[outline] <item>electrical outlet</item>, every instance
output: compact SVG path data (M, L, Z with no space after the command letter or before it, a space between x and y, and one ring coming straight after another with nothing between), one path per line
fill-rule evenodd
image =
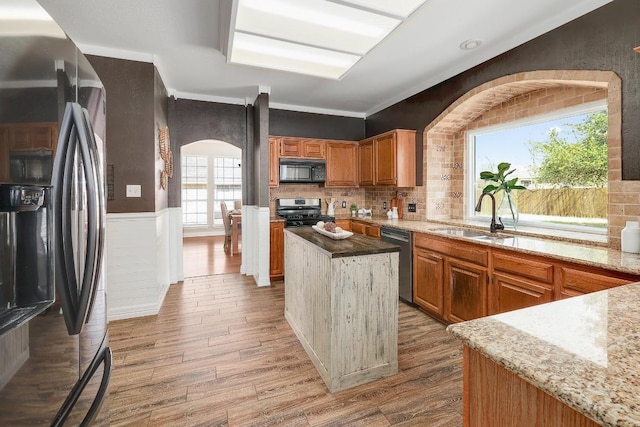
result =
M141 197L141 185L127 185L126 188L126 197Z
M414 212L415 214L416 210L416 204L414 203L409 203L408 206L408 212Z
M387 208L387 202L385 202L387 201L383 202L383 209L386 210Z
M347 203L346 201L342 201L342 205L341 203L342 208L346 208L347 204Z

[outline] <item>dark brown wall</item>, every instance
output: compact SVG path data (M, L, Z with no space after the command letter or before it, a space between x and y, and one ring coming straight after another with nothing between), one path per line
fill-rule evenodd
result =
M275 109L270 109L269 114L269 131L270 135L304 137L326 139L353 140L359 140L364 139L365 131L365 120L357 118L320 114L297 112Z
M168 102L170 138L174 155L174 177L169 183L169 193L168 206L173 207L181 207L181 184L180 173L181 169L180 154L180 147L196 141L211 139L226 142L242 149L246 149L247 127L246 108L242 105L238 105L179 99L171 97Z
M640 0L615 0L609 4L514 49L390 107L367 118L366 125L367 136L375 135L393 128L416 129L420 132L447 107L458 98L476 86L503 76L525 71L537 70L570 69L608 70L616 72L622 78L622 115L623 179L636 180L640 178L640 54L633 52L633 48L640 45ZM422 134L417 137L422 142Z
M107 151L107 164L114 166L115 186L115 200L108 201L107 209L109 213L124 212L154 212L156 208L155 199L156 177L155 162L154 98L155 91L154 64L95 56L87 56L104 85L107 93ZM142 198L126 198L126 184L140 184L142 189Z
M261 207L269 207L269 149L268 145L269 131L269 119L270 115L269 104L269 95L265 93L260 93L256 99L254 105L254 138L253 136L256 165L254 169L257 185L257 199L254 204Z
M58 122L58 89L54 87L50 88L46 88L3 89L0 89L0 123L19 123L42 122Z

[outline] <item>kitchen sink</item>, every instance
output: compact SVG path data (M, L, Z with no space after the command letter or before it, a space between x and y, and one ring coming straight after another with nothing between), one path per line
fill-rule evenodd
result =
M442 229L437 229L431 230L434 232L451 235L469 238L475 240L499 243L507 243L515 239L514 237L491 234L485 232L465 229L449 228L444 228Z

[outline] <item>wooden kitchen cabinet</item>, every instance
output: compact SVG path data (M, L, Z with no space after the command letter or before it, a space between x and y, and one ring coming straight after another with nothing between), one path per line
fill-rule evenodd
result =
M367 140L360 143L358 150L358 158L359 180L359 186L373 186L375 182L374 175L374 161L373 140Z
M349 219L336 219L335 222L337 227L339 227L346 231L352 231L351 224L351 220Z
M469 320L487 315L487 289L489 281L489 252L486 247L420 233L414 233L414 302L427 312L448 323L452 323Z
M420 248L415 248L413 254L413 302L423 309L429 312L440 319L444 318L444 260L443 256L437 253Z
M37 124L30 124L12 125L8 126L9 134L9 147L10 151L50 150L54 150L57 140L57 124L53 123L41 123Z
M358 187L357 159L358 151L358 144L350 142L328 142L326 145L326 176L325 187Z
M269 187L273 188L279 186L279 148L280 138L269 137Z
M416 174L415 131L409 130L394 130L371 138L361 141L359 152L359 164L360 168L359 181L361 186L381 186L416 187Z
M380 238L380 226L378 225L368 223L364 221L356 220L351 220L351 231L358 234L365 235L376 238Z
M325 141L321 140L312 140L301 138L288 138L284 137L280 139L279 150L279 157L298 158L304 158L325 159Z
M489 281L488 268L454 258L447 257L444 262L445 306L445 317L450 323L465 321L487 316L487 289Z
M284 278L284 222L278 221L272 221L270 224L270 281L281 280Z
M501 313L553 301L554 297L554 265L543 258L521 254L516 254L492 249L492 257L493 273L488 296L489 300L488 305L490 315Z
M608 289L627 284L640 280L638 276L628 275L584 267L561 263L556 268L556 280L558 284L558 295L556 299L571 297Z

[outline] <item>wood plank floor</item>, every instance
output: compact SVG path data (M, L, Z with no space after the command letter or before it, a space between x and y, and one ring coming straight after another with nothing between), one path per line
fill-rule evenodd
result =
M225 253L224 248L224 236L210 236L208 237L188 237L183 239L183 267L184 277L192 277L240 272L241 258L241 253L233 255Z
M111 385L110 419L112 426L277 426L458 426L462 425L461 407L462 387L462 346L445 332L444 326L415 309L400 302L399 329L399 374L331 395L284 318L284 286L281 281L268 288L258 288L252 279L236 273L188 279L171 287L159 315L111 322L110 332L115 368Z

